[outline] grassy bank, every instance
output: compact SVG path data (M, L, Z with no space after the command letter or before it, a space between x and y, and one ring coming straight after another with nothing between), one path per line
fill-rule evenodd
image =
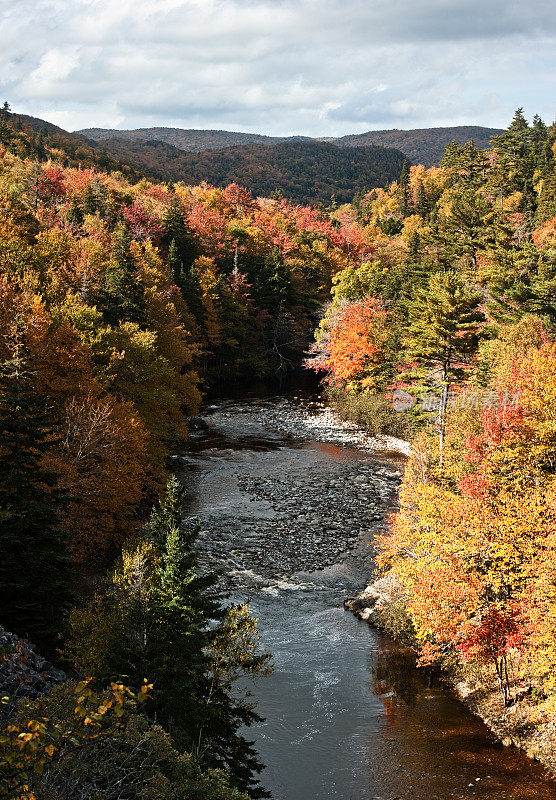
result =
M330 387L325 390L325 399L341 418L355 423L371 436L387 435L406 440L411 439L417 428L417 424L413 416L402 412L397 412L393 409L391 401L384 394L374 394L370 392L351 393L340 389Z

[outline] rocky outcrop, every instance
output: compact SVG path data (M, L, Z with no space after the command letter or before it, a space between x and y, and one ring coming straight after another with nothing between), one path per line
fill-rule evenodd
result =
M395 587L394 583L389 576L385 576L368 585L365 589L353 597L349 597L344 600L344 607L351 612L358 618L373 626L375 618L379 610L388 606L391 602Z
M66 680L66 675L37 653L33 644L7 631L0 625L0 696L9 698L7 702L0 706L0 720L5 721L12 713L18 701L24 698L34 699L48 692L55 686Z

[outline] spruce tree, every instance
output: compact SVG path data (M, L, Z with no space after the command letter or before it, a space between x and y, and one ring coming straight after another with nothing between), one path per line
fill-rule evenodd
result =
M262 768L252 747L238 731L243 726L260 719L251 708L234 697L211 670L209 647L221 629L226 614L212 574L200 574L195 546L197 529L184 530L181 525L183 499L179 483L173 476L168 482L166 495L152 513L144 540L131 550L124 553L122 563L113 578L112 585L103 596L98 596L90 609L72 614L68 655L81 670L95 673L100 678L123 677L128 684L138 688L146 677L156 687L144 710L168 730L177 746L188 751L198 750L206 766L227 768L233 785L255 798L266 796L253 777Z
M479 339L479 323L485 318L479 308L483 294L468 289L453 271L433 275L426 290L420 292L409 308L409 325L405 340L407 356L420 364L422 373L426 372L434 387L440 389L439 420L439 430L441 458L445 429L445 414L451 384L465 375L460 361L476 349Z
M69 224L74 225L78 227L82 225L84 221L84 215L82 209L74 196L71 201L70 205L67 211L66 218Z
M130 249L131 237L124 224L120 223L117 227L114 236L114 242L111 259L104 278L104 285L99 294L99 302L104 318L109 324L116 325L123 321L143 324L145 319L145 307L143 287L135 275L135 265Z
M518 322L524 315L533 313L542 317L550 328L556 325L556 262L550 251L540 249L530 240L518 241L515 235L515 226L498 220L493 229L493 240L488 252L488 257L491 267L487 285L489 297L488 309L491 316L500 324L512 324Z
M55 652L56 640L64 625L64 613L69 603L70 565L60 524L60 514L65 497L57 487L57 474L43 464L55 443L53 435L54 421L44 397L34 391L31 372L27 368L20 330L16 330L10 343L11 352L0 366L0 542L2 554L0 560L0 621L8 629L22 636L28 636L48 652Z
M196 245L192 234L185 223L183 210L179 200L174 197L163 220L164 233L162 237L162 244L168 251L172 250L170 264L172 269L174 282L180 287L182 275L187 273L192 266L196 256Z
M410 170L408 161L404 160L399 180L399 184L401 191L401 197L402 215L404 216L408 213L410 204L409 195L409 184Z

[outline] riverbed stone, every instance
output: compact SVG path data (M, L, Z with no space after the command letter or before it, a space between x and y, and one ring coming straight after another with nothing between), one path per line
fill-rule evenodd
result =
M364 539L369 543L395 498L402 471L386 467L369 455L377 444L352 426L342 422L330 410L320 405L310 408L283 401L271 407L235 404L233 408L219 409L204 417L209 435L224 439L236 430L242 447L248 447L250 437L267 439L270 448L279 445L283 436L294 442L306 440L345 445L361 453L361 457L317 460L310 471L295 467L295 453L291 468L282 472L266 474L249 470L249 461L230 476L238 499L237 504L212 502L199 513L191 513L185 521L186 526L200 524L199 547L202 568L224 570L223 582L233 588L244 575L248 586L260 583L254 576L288 580L297 574L315 571L340 563ZM216 455L223 457L235 450L222 448Z

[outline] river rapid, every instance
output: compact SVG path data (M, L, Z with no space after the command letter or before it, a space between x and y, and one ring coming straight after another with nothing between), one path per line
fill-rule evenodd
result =
M259 626L263 647L273 654L274 674L250 686L265 721L248 730L266 766L260 780L276 800L439 800L481 798L492 800L556 800L556 788L540 767L513 748L505 748L434 677L415 668L411 655L343 609L342 600L367 584L372 569L373 541L394 509L405 458L379 450L353 427L341 427L314 390L295 387L274 395L259 389L209 404L202 412L207 427L193 433L187 450L175 456L174 468L188 489L186 524L200 523L201 564L224 569L226 586L235 601L248 601Z

